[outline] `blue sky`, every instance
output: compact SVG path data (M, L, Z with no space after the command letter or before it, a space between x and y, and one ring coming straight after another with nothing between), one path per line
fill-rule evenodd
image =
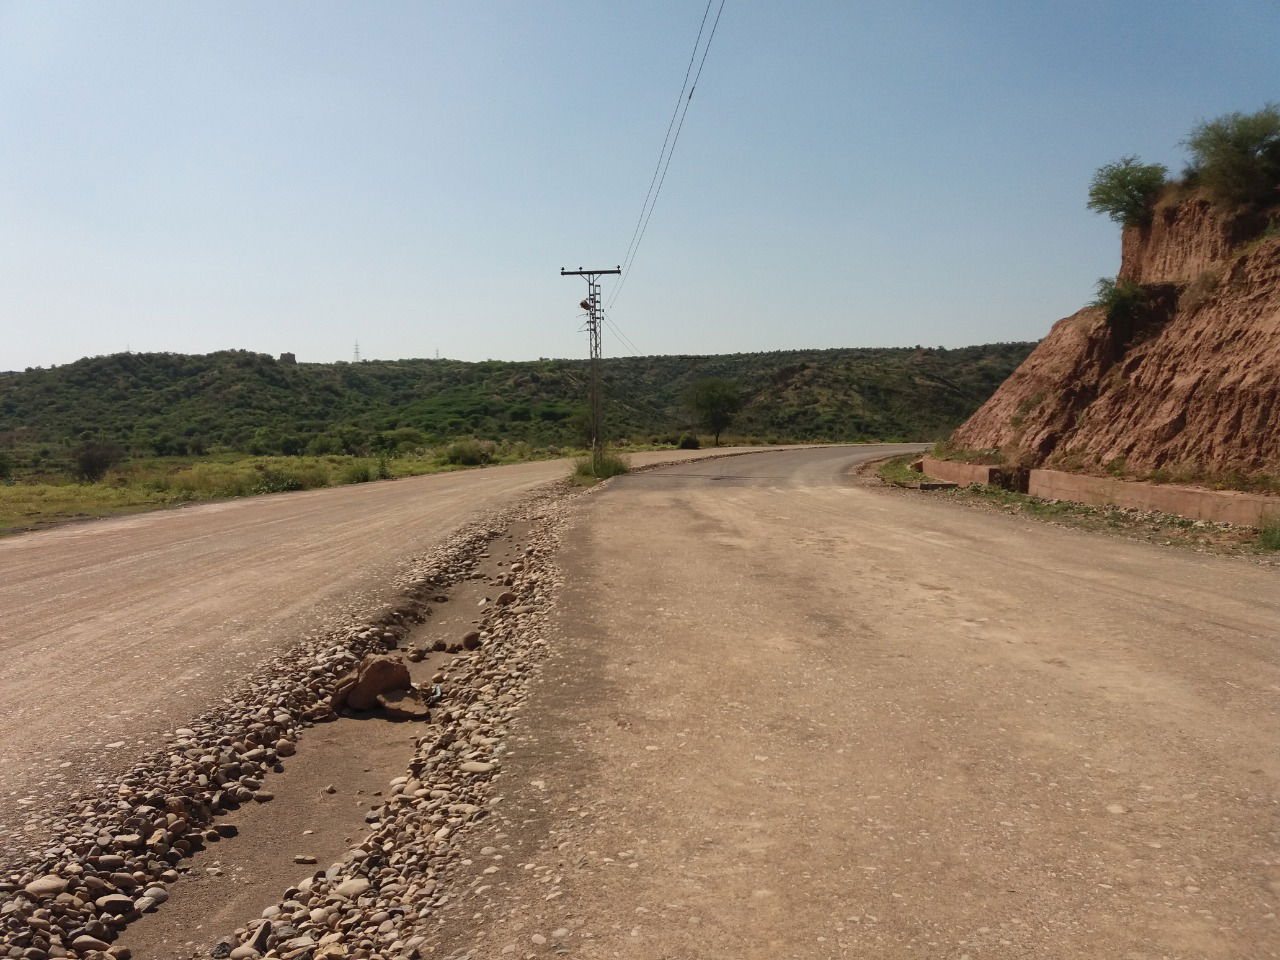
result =
M624 257L704 10L704 0L650 2L78 3L0 2L0 318L0 370L52 364L120 350L197 352L236 347L317 360L350 359L357 339L364 357L534 358L585 354L577 307L585 286L558 268L616 264ZM727 2L648 234L610 317L644 353L727 352L805 347L973 343L1036 338L1091 297L1094 280L1118 267L1118 228L1084 207L1089 178L1098 165L1132 153L1182 169L1181 141L1196 121L1280 100L1280 6L1272 0L1204 2ZM608 332L606 354L630 353Z

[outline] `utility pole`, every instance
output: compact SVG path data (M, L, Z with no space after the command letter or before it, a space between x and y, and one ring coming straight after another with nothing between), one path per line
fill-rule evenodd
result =
M587 311L588 317L586 325L589 337L590 363L590 411L593 472L600 474L603 457L603 419L600 377L601 345L601 327L603 320L603 311L601 304L599 277L603 275L615 275L621 273L620 265L612 269L576 270L561 269L561 276L583 276L588 284L588 296L579 305Z

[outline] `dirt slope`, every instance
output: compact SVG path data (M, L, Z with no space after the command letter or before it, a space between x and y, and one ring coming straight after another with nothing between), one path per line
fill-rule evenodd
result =
M1122 460L1125 470L1140 476L1161 468L1186 477L1280 473L1280 274L1280 235L1263 236L1258 218L1223 217L1201 199L1160 206L1151 227L1125 230L1120 279L1144 285L1151 303L1128 321L1109 320L1103 310L1090 307L1058 322L1044 341L978 412L953 434L953 446L971 449L999 448L1006 460L1092 471Z

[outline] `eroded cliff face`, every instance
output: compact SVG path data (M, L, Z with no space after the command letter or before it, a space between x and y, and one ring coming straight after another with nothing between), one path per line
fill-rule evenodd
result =
M1150 303L1134 317L1110 320L1101 308L1088 308L1055 324L1049 335L979 411L951 436L956 448L999 449L1005 460L1024 466L1048 466L1092 472L1123 465L1126 474L1144 476L1160 469L1182 479L1229 474L1280 475L1280 236L1263 236L1264 217L1222 217L1203 199L1158 208L1150 228L1125 230L1120 278L1145 285Z
M1227 260L1244 244L1263 231L1267 222L1267 215L1253 211L1224 216L1205 198L1193 197L1180 202L1164 201L1156 205L1150 226L1125 228L1122 234L1121 266L1117 277L1139 284L1186 283Z

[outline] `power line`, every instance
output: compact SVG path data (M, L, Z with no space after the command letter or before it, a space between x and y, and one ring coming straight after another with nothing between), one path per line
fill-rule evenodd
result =
M676 102L644 201L625 254L622 260L623 265L629 263L632 251L636 244L646 212L650 204L671 136L672 131L681 107L686 102L685 93L699 47L712 0L707 0L697 36Z
M643 206L638 234L633 234L633 241L622 264L623 274L608 304L610 309L619 297L630 274L631 269L662 189L692 98L699 80L726 1L721 0L692 83L688 85L687 97L683 84L681 92L682 102L678 102L679 119L668 151L664 139L665 163L661 152L658 163L663 169L651 199L647 198L647 214ZM708 0L707 11L704 11L703 25L710 7L711 0ZM693 53L696 58L698 45L696 40ZM699 41L703 31L700 26Z
M606 323L625 348L634 355L639 355L641 351L639 349L621 329L615 322L606 315L604 318Z

